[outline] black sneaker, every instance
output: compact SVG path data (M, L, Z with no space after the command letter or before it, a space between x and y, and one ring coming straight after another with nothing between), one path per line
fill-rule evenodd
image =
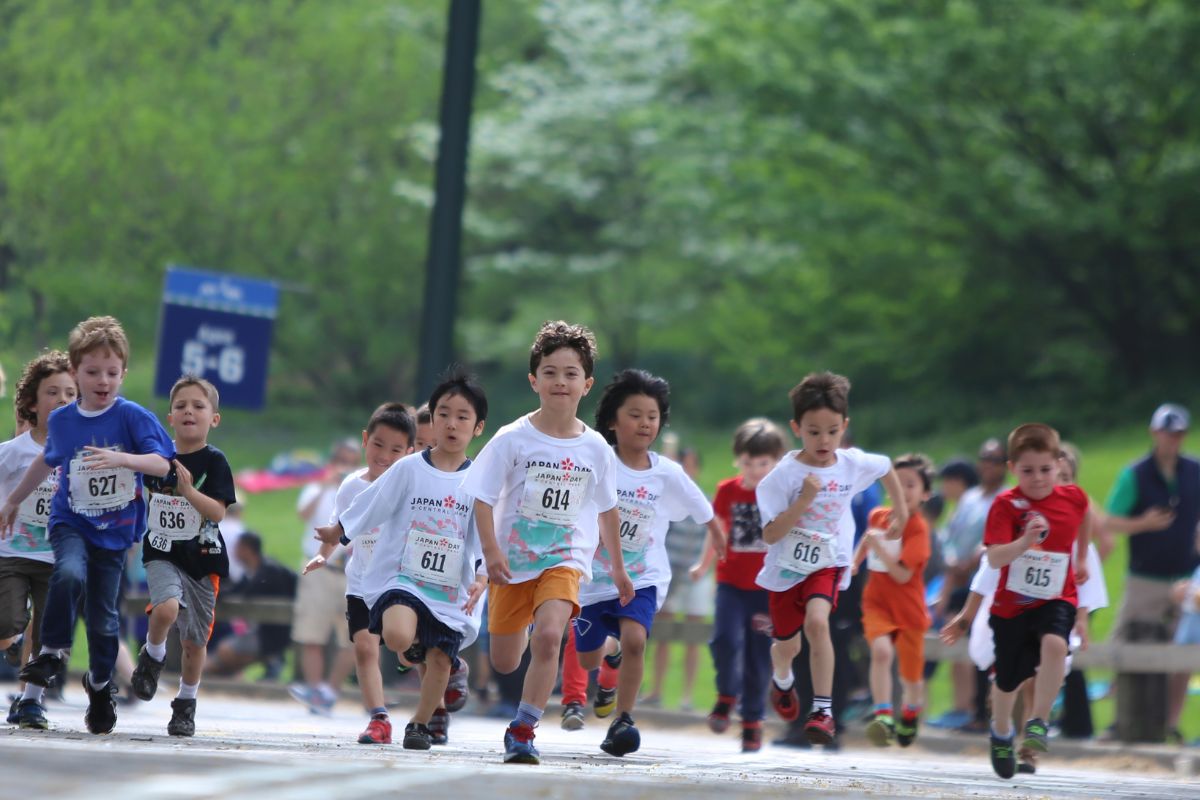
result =
M622 712L611 724L603 741L599 746L603 751L611 755L620 757L638 750L640 746L640 734L634 724L632 717L626 712Z
M1035 774L1037 765L1037 757L1035 752L1023 747L1018 752L1017 774Z
M907 747L914 743L917 736L919 725L919 716L908 717L903 715L896 722L895 726L896 740L901 747Z
M450 715L448 710L444 707L438 707L432 714L428 725L428 729L431 735L431 743L434 745L444 745L448 743L448 730L450 726Z
M18 678L22 681L46 688L50 688L60 684L65 673L65 664L62 658L52 653L43 653L32 659L20 670Z
M432 735L430 729L426 725L415 722L411 722L406 725L403 741L403 749L428 750L432 747Z
M139 699L145 701L151 700L156 693L160 676L166 661L157 661L148 652L144 644L139 652L137 663L131 677L131 685L133 694Z
M25 729L47 730L49 727L44 708L40 702L32 699L18 701L16 712L17 722L20 728Z
M410 665L416 665L424 662L426 654L426 649L424 645L419 643L414 643L404 652L403 657Z
M21 652L24 644L24 636L20 635L14 641L4 652L4 657L6 661L11 667L16 668L21 666L20 660L21 656Z
M996 774L1001 778L1010 779L1014 776L1016 769L1016 762L1012 739L1001 739L992 734L990 738L991 763Z
M618 639L616 652L610 655L605 655L603 658L606 664L612 669L616 670L620 669L623 658L622 648Z
M195 735L195 724L194 719L196 707L196 700L175 698L171 703L172 715L167 727L168 735L173 736L190 737Z
M1024 737L1020 749L1043 753L1048 752L1048 730L1045 721L1039 718L1029 719L1024 728Z
M85 671L82 680L83 687L88 697L88 705L84 716L85 724L89 732L97 735L110 733L113 729L117 720L116 705L114 697L116 690L115 684L110 680L102 689L92 689L90 682L90 673Z

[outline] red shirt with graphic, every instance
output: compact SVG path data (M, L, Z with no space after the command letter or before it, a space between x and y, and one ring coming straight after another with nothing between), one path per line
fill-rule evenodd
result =
M743 486L740 475L719 482L713 501L714 514L719 520L728 537L726 557L718 562L716 572L717 582L745 590L764 591L756 582L756 577L762 568L767 546L762 537L762 528L757 499L755 490Z
M1077 593L1074 575L1074 550L1079 529L1085 519L1089 503L1088 497L1077 485L1058 486L1046 497L1040 500L1033 500L1027 497L1017 487L1001 492L992 505L987 519L983 543L987 546L1007 544L1021 537L1026 521L1034 514L1042 514L1050 527L1044 540L1030 548L1029 553L1045 552L1070 554L1070 558L1061 590L1057 598L1078 606ZM1018 562L1001 569L998 588L991 609L991 614L1004 618L1011 618L1051 601L1026 595L1008 588L1010 567L1019 567Z

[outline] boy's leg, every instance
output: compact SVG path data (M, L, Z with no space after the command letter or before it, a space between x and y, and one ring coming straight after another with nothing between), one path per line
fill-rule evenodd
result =
M880 635L870 641L870 665L869 680L872 698L877 710L886 705L889 714L891 710L893 692L892 679L892 669L895 653L895 648L890 635Z
M763 622L770 622L768 602L769 593L765 590L753 590L746 593L743 628L745 641L742 684L743 689L740 707L743 724L750 723L761 723L765 716L767 694L772 672L772 639L768 632L762 629Z
M440 706L450 674L451 662L448 656L438 648L427 649L425 662L426 670L421 682L419 702L411 721L427 726L435 710Z
M382 676L380 669L380 637L363 628L354 634L353 641L356 674L365 709L372 712L376 709L385 707L385 703Z
M830 601L822 597L812 597L807 601L804 629L805 636L810 644L810 661L814 695L818 697L830 698L832 691L834 666L834 652L829 629L829 618L832 607Z
M107 550L88 546L87 582L85 602L85 620L89 650L89 666L91 685L94 689L104 688L112 678L117 659L119 646L120 618L118 605L126 551Z
M522 695L522 704L544 709L548 702L557 677L559 652L564 632L574 609L573 603L565 600L550 599L543 602L534 612L534 628L530 637L531 661L525 679Z
M1065 662L1068 652L1068 642L1057 634L1046 634L1041 637L1040 661L1034 687L1033 706L1026 715L1029 719L1036 719L1044 721L1049 718L1053 702L1061 688L1065 672Z
M648 633L641 623L629 618L621 618L620 624L622 660L618 684L617 707L618 713L631 713L641 688L644 672L645 653Z
M398 654L402 654L412 645L415 638L418 620L416 611L410 607L402 604L396 604L387 608L382 614L382 638L387 647Z
M745 617L741 596L737 588L724 584L717 584L713 636L709 644L715 671L715 679L719 705L732 706L741 692L743 651L746 645L746 627L743 621ZM725 725L727 725L729 709L724 708Z
M1017 695L1016 691L1007 692L1000 690L997 685L993 684L991 696L992 708L992 731L994 736L1007 739L1012 737L1013 730L1012 716Z
M45 613L41 625L41 651L60 651L69 652L72 644L76 622L76 615L87 579L88 559L87 545L81 533L60 525L52 532L50 537L55 554L55 562L47 590Z

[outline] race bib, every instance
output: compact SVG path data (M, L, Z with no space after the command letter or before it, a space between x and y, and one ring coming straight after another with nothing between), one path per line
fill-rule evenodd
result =
M18 520L26 526L44 528L48 526L52 500L58 484L56 474L52 474L35 489L20 505L18 509Z
M574 527L586 498L589 473L535 466L529 468L526 474L523 499L520 515L532 521L544 522L563 527Z
M441 534L413 529L409 531L401 568L402 573L417 581L452 588L457 587L461 579L464 546L462 540Z
M893 559L899 559L901 551L902 539L889 539L884 535L880 535L877 539L883 550L887 552ZM879 572L888 572L887 568L883 561L877 554L873 548L868 548L867 566L870 571ZM873 529L866 534L870 535L878 529Z
M1070 554L1041 551L1027 551L1010 563L1006 586L1008 590L1025 596L1043 600L1051 600L1061 597L1070 563Z
M826 568L834 566L836 557L836 539L827 538L818 532L794 527L783 540L782 553L779 559L779 566L784 569L805 576Z
M80 456L76 456L70 463L69 496L72 509L78 513L101 512L116 510L124 507L135 499L135 476L132 470L121 468L110 468L88 467Z
M148 507L148 527L150 535L164 537L169 540L189 540L200 535L203 520L200 514L185 497L155 493L151 495Z
M648 506L621 501L618 506L620 519L620 544L622 551L639 552L644 551L649 543L649 532L653 524L654 516L652 508Z

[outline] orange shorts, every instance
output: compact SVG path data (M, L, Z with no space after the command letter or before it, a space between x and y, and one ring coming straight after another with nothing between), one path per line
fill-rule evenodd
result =
M490 586L488 594L488 633L499 635L518 633L532 624L536 610L547 600L563 600L572 604L571 618L577 617L581 609L578 602L581 573L571 567L557 566L544 572L536 578L522 583Z
M925 630L910 628L902 628L886 618L872 614L864 614L862 620L864 636L869 643L882 636L889 636L895 645L899 676L905 681L915 683L922 681L925 661L924 654L924 644Z

